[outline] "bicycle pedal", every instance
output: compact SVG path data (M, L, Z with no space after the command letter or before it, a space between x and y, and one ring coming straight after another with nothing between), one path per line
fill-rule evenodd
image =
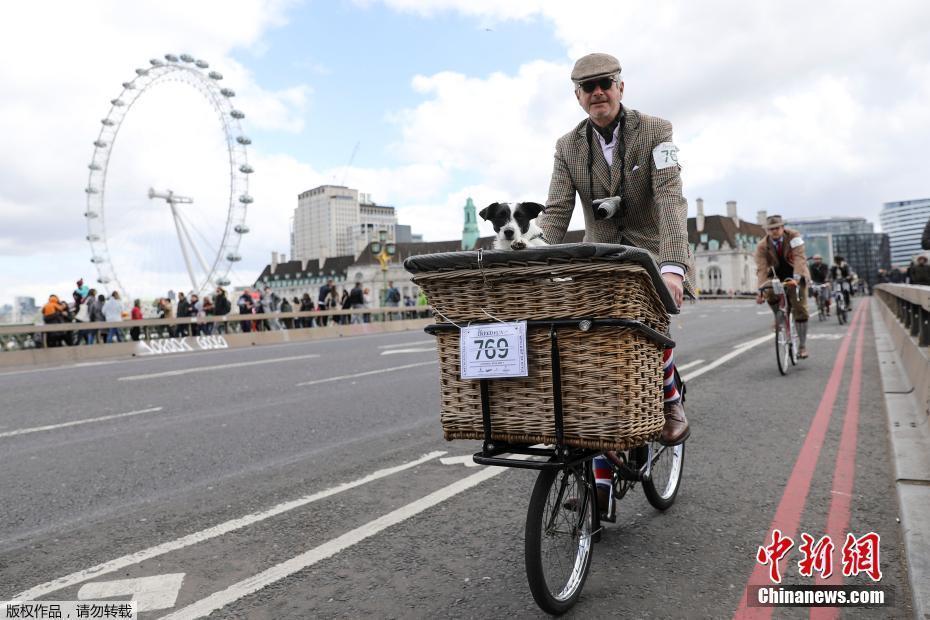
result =
M602 522L616 523L617 521L616 514L612 515L612 516L605 512L601 512L599 517Z

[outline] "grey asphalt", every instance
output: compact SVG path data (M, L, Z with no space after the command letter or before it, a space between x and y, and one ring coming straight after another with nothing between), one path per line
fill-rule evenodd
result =
M478 442L444 442L439 429L436 355L425 333L409 332L0 374L0 599L105 562L407 462L436 450L460 457L478 450ZM663 515L652 509L637 488L621 502L619 523L607 526L581 599L569 617L732 617L755 564L756 549L770 540L768 529L818 405L847 327L812 321L811 357L781 378L770 342L755 347L690 382L687 407L694 430L687 447L683 486L675 506ZM397 617L540 618L523 571L523 524L534 473L510 470L214 612L216 618ZM85 580L92 582L183 572L185 576L175 607L141 615L151 619L189 605L482 470L433 460L204 541ZM912 615L871 320L865 322L862 391L849 532L880 532L883 585L895 588L895 608L843 610L843 617L900 617ZM771 331L771 314L749 301L709 301L687 306L672 325L679 366L704 359L684 375ZM799 529L818 537L824 534L838 444L852 368L852 347ZM156 407L161 411L5 437L1 434ZM315 357L148 378L149 374L311 355ZM75 599L80 583L43 594L47 600ZM787 583L813 584L787 566ZM774 617L803 617L808 611L778 609ZM345 377L419 363L403 370ZM305 386L296 384L335 377L347 378ZM860 576L846 583L869 583Z

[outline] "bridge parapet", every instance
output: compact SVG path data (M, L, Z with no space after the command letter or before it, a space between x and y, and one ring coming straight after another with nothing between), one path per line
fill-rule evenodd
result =
M881 284L874 289L882 303L879 306L895 347L901 358L905 371L918 402L922 407L924 414L930 416L930 286L894 284Z

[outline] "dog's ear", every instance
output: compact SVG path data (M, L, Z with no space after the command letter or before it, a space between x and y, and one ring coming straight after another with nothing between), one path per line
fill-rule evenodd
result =
M496 202L489 205L480 211L479 214L484 220L490 220L495 217L496 211L499 207L500 203Z
M541 204L533 202L524 202L520 204L524 210L529 215L529 219L535 219L540 213L544 212L546 207Z

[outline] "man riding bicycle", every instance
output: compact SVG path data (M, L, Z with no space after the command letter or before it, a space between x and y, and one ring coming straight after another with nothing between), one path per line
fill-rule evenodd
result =
M554 165L545 212L536 220L549 244L561 243L567 230L578 194L584 215L586 242L627 244L648 250L659 265L662 277L678 307L682 304L684 292L694 290L687 275L693 270L687 235L687 203L683 197L677 148L672 141L672 125L667 121L621 105L624 89L619 61L609 54L593 53L578 59L571 74L576 100L589 116L557 141ZM673 349L666 349L664 360L664 403L665 423L659 441L666 446L678 445L688 438L690 431L675 379ZM617 196L623 197L615 216L598 219L595 200Z
M799 341L798 357L805 360L808 356L806 341L808 325L807 290L807 282L811 277L806 260L804 242L800 233L794 230L785 228L783 219L779 214L767 217L765 227L768 234L758 243L755 253L755 261L757 269L758 292L756 302L760 304L767 300L774 314L778 308L778 297L770 287L765 297L764 292L766 286L773 276L782 281L791 280L797 283L797 298L792 294L788 294L788 302L797 326Z
M838 255L834 257L834 263L830 269L830 279L835 282L840 282L842 286L842 290L845 303L847 309L851 308L851 298L850 294L852 277L852 271L848 264L842 256Z
M813 261L810 266L811 280L813 284L817 287L817 298L818 307L823 306L826 317L830 315L831 297L828 286L829 282L829 267L823 262L821 254L813 255Z

